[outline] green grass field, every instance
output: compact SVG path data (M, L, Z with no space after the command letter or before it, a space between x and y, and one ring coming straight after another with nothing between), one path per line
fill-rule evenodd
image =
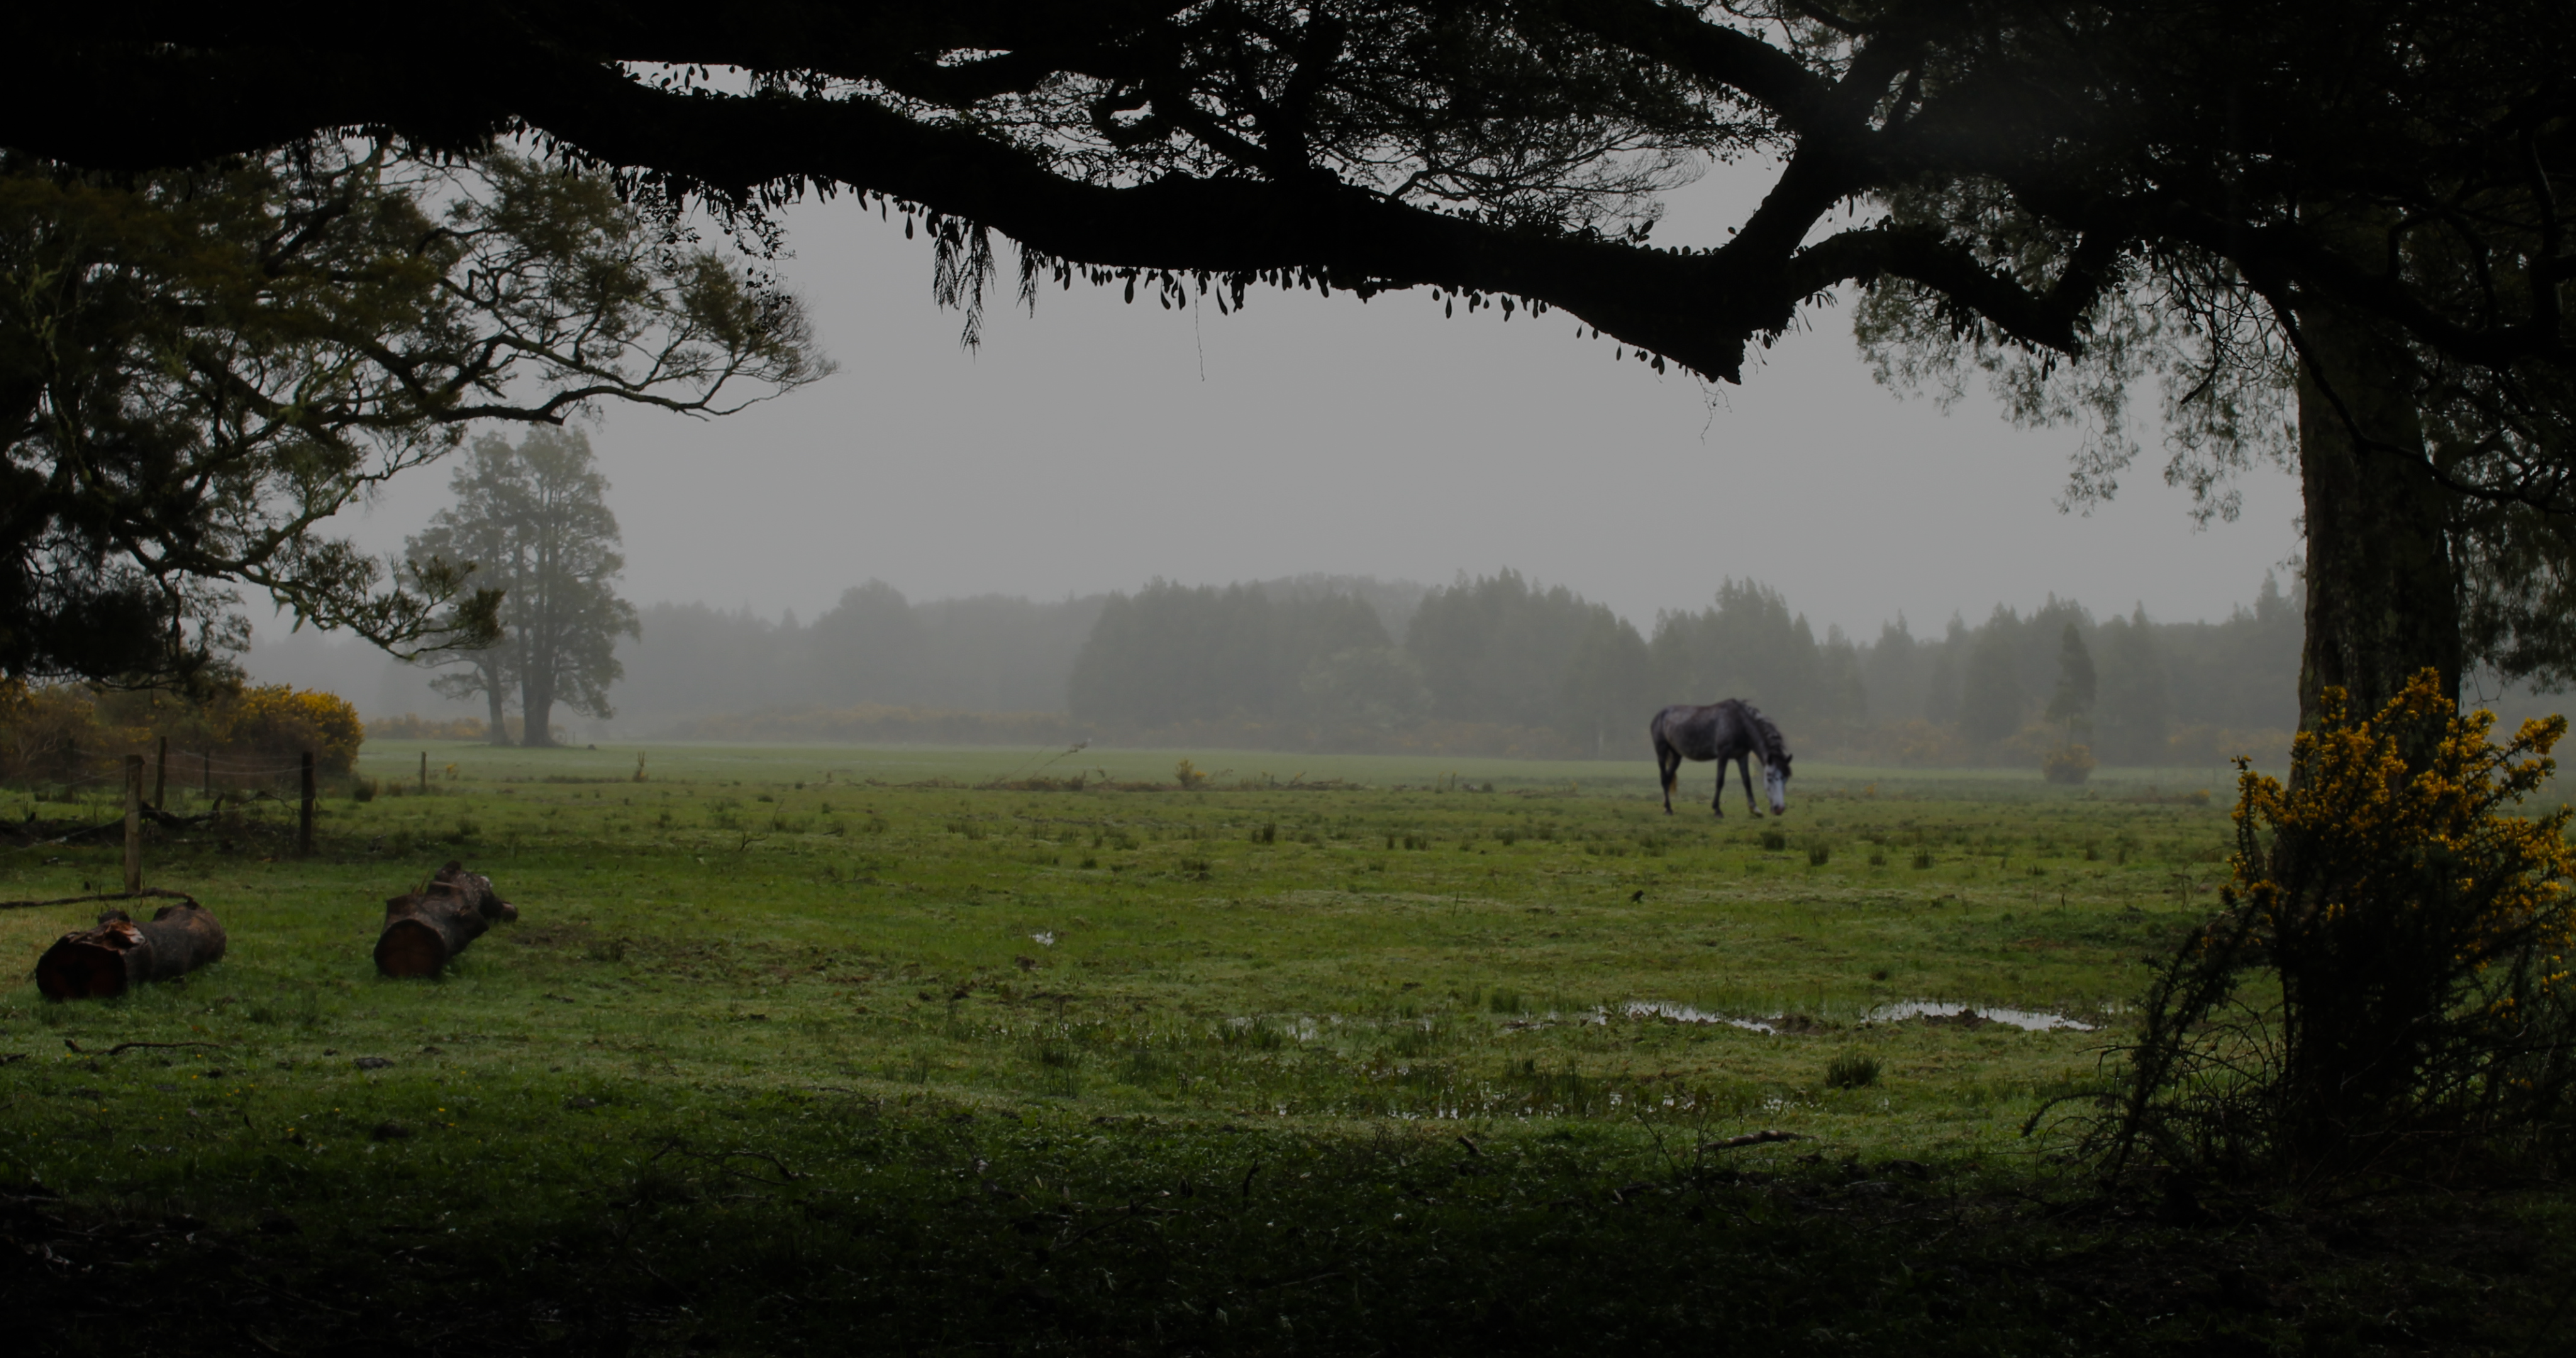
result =
M1787 818L1707 814L1708 768L1689 769L1682 815L1662 814L1649 762L1574 764L1199 752L662 748L626 749L530 752L438 745L424 796L417 748L370 750L374 799L329 798L314 858L292 857L290 805L149 846L147 881L195 894L231 931L227 958L186 981L113 1002L48 1005L25 978L48 941L92 917L77 906L0 913L15 980L0 995L0 1150L16 1302L52 1308L58 1347L310 1351L375 1341L447 1351L931 1351L1648 1350L2030 1352L2496 1350L2544 1336L2570 1236L2547 1190L2465 1207L2371 1206L2407 1246L2285 1210L2211 1221L2089 1199L2024 1120L2091 1077L2157 954L2207 911L2225 871L2228 790L2206 771L2112 772L2077 790L2005 773L1938 776L1802 766ZM380 981L369 958L383 903L452 856L485 873L523 910L433 983ZM116 882L112 844L0 850L0 897L44 899ZM119 1313L82 1289L100 1275L173 1289L205 1323ZM1156 790L1184 754L1211 777L1203 791ZM984 786L1081 775L1081 791ZM1719 1148L1760 1130L1797 1139Z

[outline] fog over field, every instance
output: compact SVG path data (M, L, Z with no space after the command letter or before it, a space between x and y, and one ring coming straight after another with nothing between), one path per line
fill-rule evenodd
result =
M2158 621L2222 621L2297 551L2295 483L2275 469L2245 479L2242 517L2197 529L2151 444L2113 502L2084 517L2056 508L2079 429L2015 430L1974 390L1946 415L1927 396L1901 400L1874 384L1838 314L1786 340L1735 389L1622 363L1560 315L1445 319L1435 301L1255 291L1242 314L1181 313L1082 286L988 318L980 351L959 347L959 316L932 306L930 248L844 201L794 210L784 272L808 300L839 375L770 405L713 423L621 409L591 430L625 534L627 598L812 619L861 582L883 580L917 602L990 593L1054 601L1168 581L1214 585L1319 572L1438 584L1507 567L1574 589L1648 632L1658 610L1705 608L1724 578L1763 580L1815 625L1867 640L1901 612L1919 633L2002 602L2027 613L2055 594L2106 616L2143 606ZM435 704L356 656L279 643L285 625L261 620L255 675L342 688L371 713ZM444 473L434 468L393 486L354 528L367 546L391 551L447 500ZM1676 240L1694 214L1724 214L1743 187L1723 169L1675 198Z
M1447 319L1426 299L1255 292L1245 312L1180 314L1083 287L989 318L980 350L958 344L960 318L929 300L929 248L843 202L796 210L785 271L808 300L840 374L818 386L712 423L622 409L591 429L626 538L625 594L645 612L646 638L625 644L620 731L692 713L834 697L787 688L719 700L671 677L681 649L727 643L674 622L712 612L796 628L831 611L851 587L882 580L915 605L985 596L1033 600L1065 615L1053 663L947 676L937 706L1054 709L1092 598L1158 581L1212 585L1319 574L1382 581L1398 593L1372 601L1393 636L1403 634L1402 596L1506 568L1577 592L1650 635L1659 612L1704 609L1727 578L1768 584L1823 638L1834 627L1865 645L1902 614L1917 635L1936 635L1955 612L1974 624L1999 602L2025 614L2064 598L2107 618L2143 607L2157 622L2223 621L2297 553L2295 484L2273 469L2246 478L2238 520L2194 524L2185 494L2160 484L2151 446L2115 501L2072 515L2057 505L2079 429L2015 430L1974 390L1945 413L1925 394L1902 399L1875 384L1839 319L1785 339L1739 389L1649 372L1557 317ZM288 634L283 620L261 622L249 668L258 678L340 690L371 714L468 712L428 692L424 677L338 639ZM391 487L354 526L363 543L390 552L448 499L436 468ZM1676 198L1675 216L1725 210L1737 187L1720 173ZM947 610L964 627L977 604Z

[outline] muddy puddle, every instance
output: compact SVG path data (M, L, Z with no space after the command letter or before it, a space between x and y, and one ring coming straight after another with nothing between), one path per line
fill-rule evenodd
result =
M1742 1018L1703 1010L1690 1005L1659 1001L1628 1001L1620 1007L1622 1014L1632 1018L1660 1018L1673 1022L1732 1026L1754 1032L1773 1033L1779 1031L1777 1021Z
M1913 1020L1972 1028L1994 1023L2034 1032L2057 1031L2094 1032L2094 1025L2064 1015L2042 1011L1917 1000L1878 1006L1863 1016L1867 1022L1889 1023Z
M1939 1001L1917 1000L1877 1006L1861 1016L1862 1023L1893 1023L1911 1020L1974 1029L1992 1022L2028 1031L2093 1031L2095 1026L2061 1014L2004 1007L1986 1007ZM1619 1012L1630 1018L1658 1018L1673 1022L1728 1026L1767 1034L1808 1032L1829 1026L1802 1014L1776 1014L1761 1018L1730 1015L1672 1002L1635 1000L1619 1005Z

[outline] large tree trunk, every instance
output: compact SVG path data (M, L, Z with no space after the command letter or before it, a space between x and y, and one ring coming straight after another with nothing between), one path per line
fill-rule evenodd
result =
M545 605L541 600L533 637L526 642L522 663L521 701L524 726L521 744L527 748L551 747L551 710L555 695L554 674L559 660L551 627L546 626Z
M531 690L523 699L523 717L524 727L521 744L526 747L537 748L551 747L554 743L551 737L551 695Z
M2300 687L2301 727L2315 728L2325 688L2342 687L2356 712L2376 712L2422 669L2437 670L2447 694L2457 695L2462 666L2460 589L2447 531L2451 495L2434 479L2426 461L2408 362L2403 354L2329 308L2317 307L2299 317L2312 356L2299 381L2299 434L2306 537L2306 636Z
M53 1000L113 997L148 982L172 979L221 958L228 942L222 926L196 902L190 900L161 908L149 922L136 922L122 909L106 911L97 927L67 933L47 950L38 961L35 978L42 994Z
M496 656L477 662L485 682L489 719L487 744L506 746L511 743L506 726L506 691L504 677Z
M494 924L515 921L518 909L500 897L487 877L465 871L458 861L450 860L422 890L388 900L385 921L373 956L381 973L392 978L435 977L459 953Z

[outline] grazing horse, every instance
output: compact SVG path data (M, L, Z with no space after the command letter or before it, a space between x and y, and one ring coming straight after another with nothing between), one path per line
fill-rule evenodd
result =
M1751 814L1761 814L1753 795L1747 757L1759 757L1765 765L1765 787L1774 815L1786 814L1786 788L1791 772L1791 758L1778 727L1749 703L1735 698L1708 705L1673 704L1657 713L1650 726L1668 814L1673 813L1672 798L1682 760L1718 761L1716 792L1711 807L1721 819L1727 762L1735 762Z

